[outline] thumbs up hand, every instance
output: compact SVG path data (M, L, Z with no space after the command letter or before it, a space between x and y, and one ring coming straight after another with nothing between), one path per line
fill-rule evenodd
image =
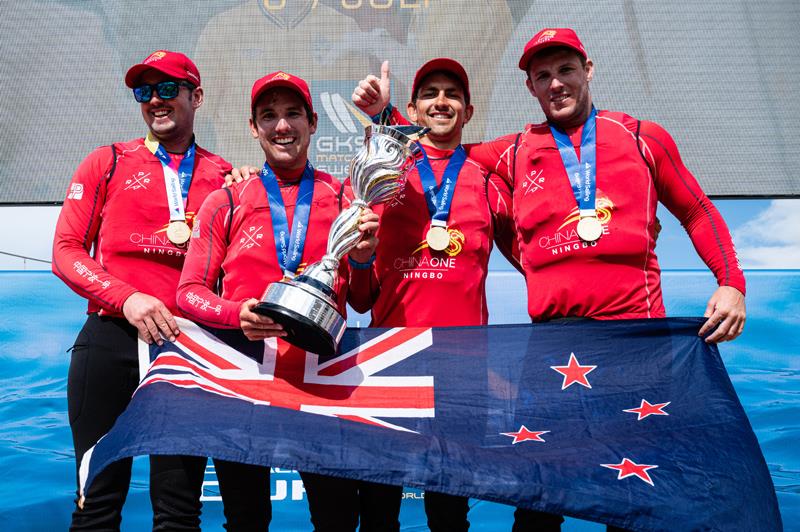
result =
M381 67L381 74L380 78L370 75L360 81L352 95L352 100L354 104L366 114L372 116L380 113L390 103L390 76L389 61L384 61Z

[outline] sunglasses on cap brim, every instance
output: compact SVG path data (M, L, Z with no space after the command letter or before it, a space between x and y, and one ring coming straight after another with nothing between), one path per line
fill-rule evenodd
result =
M154 90L160 99L167 100L175 98L178 94L181 86L194 90L196 87L190 83L182 81L178 82L174 81L165 81L155 84L144 84L132 89L136 101L140 103L148 103L152 98Z

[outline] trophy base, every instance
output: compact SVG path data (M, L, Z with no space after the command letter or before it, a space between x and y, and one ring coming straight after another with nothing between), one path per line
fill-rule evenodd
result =
M324 357L336 356L339 342L345 331L346 323L331 300L313 287L292 281L279 281L270 285L260 303L253 308L254 312L267 316L282 325L287 335L284 339L297 347Z

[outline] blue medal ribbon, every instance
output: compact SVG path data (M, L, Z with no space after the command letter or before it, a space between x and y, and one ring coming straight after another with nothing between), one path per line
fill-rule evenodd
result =
M149 132L144 142L150 152L159 159L163 168L170 212L170 221L185 221L184 204L187 199L193 174L196 148L194 140L185 153L179 165L177 175L170 166L172 160L164 148ZM181 201L177 198L180 193Z
M193 173L196 148L194 141L185 153L183 158L179 165L178 172L178 176L181 188L181 193L184 200L187 199ZM171 162L171 158L160 143L154 153L154 154L162 163L165 167L170 167Z
M260 174L261 180L267 193L278 260L286 277L294 277L302 260L303 251L307 233L314 188L314 170L308 161L301 178L294 213L291 234L289 230L287 216L278 181L273 170L265 163Z
M424 148L420 143L422 157L416 163L431 218L431 225L446 227L449 216L452 200L459 173L466 160L466 152L461 144L454 151L448 163L439 186L437 187L435 176Z
M574 193L580 212L580 217L596 217L596 109L592 106L592 110L583 127L580 149L581 160L578 160L573 144L566 132L562 131L551 124L550 129L560 153L562 161Z
M183 158L179 165L178 172L178 176L181 188L181 193L184 200L187 199L193 173L196 148L193 142L185 153ZM165 149L159 144L158 148L154 154L165 166L169 167L171 163L171 159Z

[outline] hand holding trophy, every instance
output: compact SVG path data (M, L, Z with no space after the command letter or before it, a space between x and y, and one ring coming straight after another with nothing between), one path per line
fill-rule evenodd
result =
M346 326L345 318L338 312L336 298L333 288L336 284L340 260L363 238L358 228L363 209L388 201L400 191L420 149L415 142L428 130L415 126L394 127L385 125L370 125L365 128L364 144L350 162L349 176L354 196L351 206L340 213L332 224L327 243L327 251L321 260L308 266L302 274L293 279L283 280L271 284L254 311L268 316L281 325L287 333L286 340L296 346L322 356L334 356Z

